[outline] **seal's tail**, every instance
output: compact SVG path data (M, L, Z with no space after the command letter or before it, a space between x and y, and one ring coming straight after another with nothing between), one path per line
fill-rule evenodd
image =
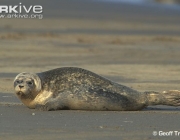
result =
M180 91L178 90L172 90L168 91L163 91L162 93L160 92L145 92L147 95L147 105L163 105L176 106L180 106Z

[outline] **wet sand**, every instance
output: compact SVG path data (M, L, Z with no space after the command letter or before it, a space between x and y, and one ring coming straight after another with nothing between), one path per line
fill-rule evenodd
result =
M23 105L14 94L13 87L13 79L19 73L24 71L33 72L40 72L58 67L73 66L84 68L92 71L119 83L130 87L139 91L161 91L173 89L179 89L180 77L180 45L180 17L179 19L180 10L166 9L151 5L134 5L122 3L118 4L104 3L78 0L73 2L66 0L58 1L54 0L54 3L46 1L44 3L36 1L44 7L44 19L40 20L36 19L1 19L0 26L0 139L14 140L47 139L64 139L68 140L81 139L93 140L124 139L177 139L180 137L174 135L169 137L165 136L152 136L153 131L180 131L179 127L180 107L158 106L151 106L141 111L128 111L124 112L112 111L75 111L69 110L45 112L29 109ZM23 4L29 4L25 0ZM12 4L18 2L14 0Z

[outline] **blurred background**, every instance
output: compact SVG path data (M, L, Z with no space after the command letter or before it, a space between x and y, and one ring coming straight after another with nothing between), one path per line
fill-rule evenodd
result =
M180 11L179 0L50 0L52 1L44 0L43 2L38 0L23 0L21 3L17 0L1 0L0 5L18 5L17 9L24 6L28 8L35 5L40 5L44 8L41 17L33 18L1 18L0 21L0 77L5 79L9 77L11 79L18 73L24 71L39 72L59 67L68 66L73 66L85 68L107 77L118 82L135 88L141 90L169 88L165 84L171 83L172 88L178 88L178 83L180 80L177 76L179 70L174 70L172 74L171 68L179 67L179 62L180 50L179 46L180 40ZM21 15L25 14L23 8ZM3 91L8 88L2 87ZM28 15L33 14L32 11ZM159 78L155 77L159 74Z

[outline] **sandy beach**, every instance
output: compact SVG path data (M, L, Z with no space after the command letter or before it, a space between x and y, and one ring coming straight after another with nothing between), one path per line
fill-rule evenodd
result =
M43 19L18 19L14 18L10 19L0 19L0 140L42 140L55 139L66 140L77 140L81 139L92 140L115 140L119 139L126 140L131 139L136 140L140 139L144 140L157 139L179 139L180 136L176 135L175 131L180 132L180 123L179 119L180 115L180 107L160 106L151 106L141 111L87 111L63 110L47 112L29 109L20 102L14 93L13 84L14 77L19 73L24 71L37 73L59 67L70 66L79 67L90 70L120 84L128 86L139 91L161 91L174 89L179 90L180 76L180 17L180 9L174 9L169 7L153 4L144 4L114 3L84 0L74 0L73 2L69 0L35 1L29 2L25 0L22 5L29 5L38 4L43 6ZM12 2L3 0L1 4L12 5L20 3L16 0ZM166 132L173 131L172 136L159 136L160 131Z

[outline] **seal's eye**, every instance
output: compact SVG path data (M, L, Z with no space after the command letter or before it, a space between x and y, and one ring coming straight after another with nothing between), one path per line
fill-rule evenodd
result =
M30 85L34 84L30 81L28 82L26 83Z
M23 82L21 80L17 80L16 83L19 84Z

